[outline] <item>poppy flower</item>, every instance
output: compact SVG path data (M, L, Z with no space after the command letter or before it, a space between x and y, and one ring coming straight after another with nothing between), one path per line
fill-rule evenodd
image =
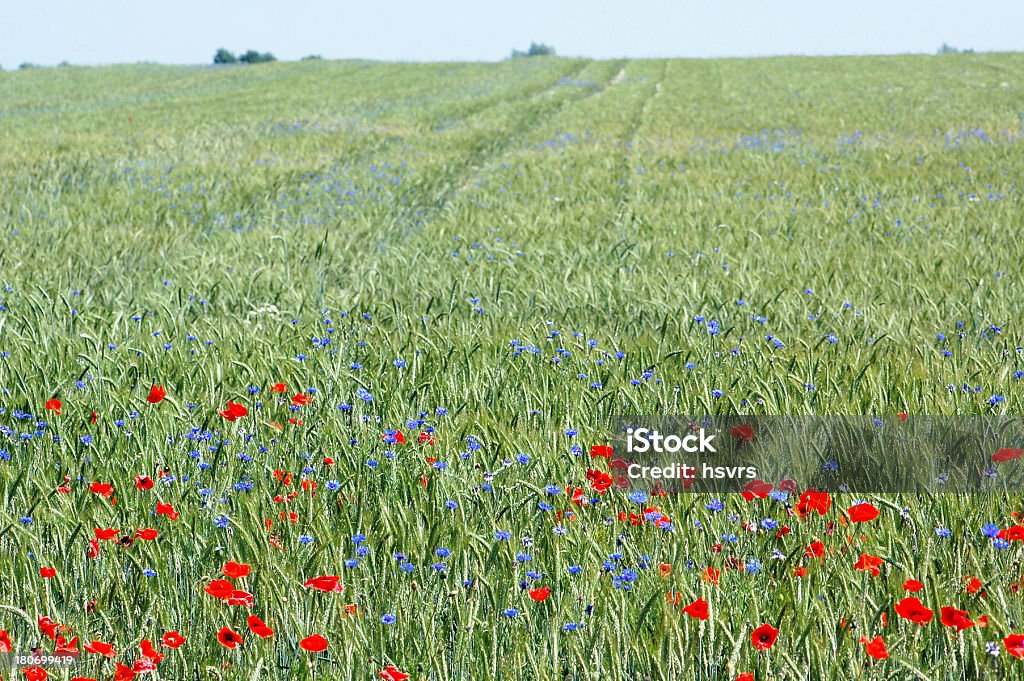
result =
M980 592L979 596L983 598L987 596L984 590L984 583L976 577L968 576L963 578L967 584L966 589L967 593L972 594Z
M152 642L148 639L143 639L140 643L140 651L143 656L155 663L158 663L164 659L165 655L157 651L154 647Z
M183 645L186 640L178 631L171 631L163 634L161 641L162 645L169 648L176 649Z
M249 414L248 410L245 406L229 400L225 409L218 412L226 421L234 421Z
M113 659L117 654L113 648L112 644L95 640L83 646L84 650L87 652L104 656Z
M435 446L436 440L434 434L426 431L420 431L418 438L418 442L421 444L427 444L431 446Z
M90 484L90 491L105 498L109 498L113 492L113 486L109 483L94 482Z
M992 456L992 461L997 463L1010 461L1021 458L1024 454L1024 449L1016 448L1002 448L994 453Z
M682 607L682 612L693 618L698 619L703 621L709 619L709 611L708 604L703 598L699 598L683 608Z
M140 474L135 477L135 485L137 489L145 491L153 488L155 484L151 477L145 474Z
M863 502L853 506L848 509L848 514L851 521L855 523L866 522L873 520L878 517L879 513L878 509L870 503Z
M173 505L169 503L157 502L156 507L156 515L165 515L171 520L176 520L179 516Z
M304 587L327 592L337 592L339 593L343 591L343 587L340 583L340 578L337 576L319 576L309 579L304 583Z
M276 383L271 386L271 392L280 393L284 393L287 391L287 387L285 383Z
M796 506L795 510L802 519L814 511L819 515L823 516L831 509L831 498L827 492L820 492L808 489L802 493Z
M250 615L247 619L247 624L251 632L262 638L268 638L274 635L274 630L267 626L257 615Z
M155 540L159 533L158 530L151 528L143 528L135 531L134 537L140 539L147 541Z
M243 578L247 576L251 573L251 567L247 564L243 564L232 561L227 561L223 567L222 572L226 577L234 579Z
M907 597L895 604L894 608L897 614L902 618L920 625L924 625L928 623L932 620L934 613L931 609L925 607L917 597Z
M242 644L243 641L240 635L225 625L219 631L217 635L218 642L223 646L229 649L233 649Z
M44 668L36 666L22 668L26 681L46 681L48 678L48 674Z
M871 575L875 577L879 576L880 572L879 566L884 562L881 558L864 553L860 555L860 556L853 568L857 570L868 571Z
M146 399L147 402L151 404L157 404L166 398L166 391L162 385L152 385L151 389Z
M1018 634L1011 634L1003 639L1004 646L1008 654L1019 659L1024 659L1024 635Z
M767 623L765 623L753 630L751 637L752 646L757 650L767 650L771 648L776 641L779 631Z
M0 653L8 653L12 652L13 648L7 630L0 630Z
M737 675L735 681L755 681L755 677L753 673L748 672L744 672Z
M242 606L248 608L252 608L254 604L254 595L244 590L233 590L226 600L226 604L233 606Z
M80 654L77 648L78 644L78 636L73 636L69 641L63 636L57 636L55 642L54 653L57 655L76 656Z
M750 424L740 424L731 428L731 434L733 439L743 442L748 442L752 440L754 435L753 428Z
M409 675L401 671L397 667L391 666L387 666L379 672L379 677L384 681L408 681Z
M546 600L550 595L551 589L547 587L543 587L535 589L529 591L529 597L536 602L542 602Z
M303 406L308 404L311 402L311 398L307 395L303 393L296 393L293 397L291 402L292 406Z
M802 566L798 566L798 567L794 569L792 574L797 577L803 577L807 576L808 572L807 568Z
M820 541L813 541L805 550L805 557L814 557L819 558L824 556L824 544Z
M975 626L975 622L969 619L969 613L950 606L943 606L940 611L941 615L940 620L944 626L955 628L958 632L971 627Z
M881 636L877 636L873 639L869 640L866 636L862 636L860 642L865 644L865 652L871 657L875 659L884 659L888 658L888 653L884 641Z
M328 641L322 636L318 634L313 634L301 640L299 646L306 651L316 653L325 651L328 647Z
M225 579L213 579L207 586L203 587L203 590L215 598L220 599L224 599L229 598L234 590L233 584Z
M912 593L916 593L922 590L924 585L920 581L913 579L907 579L903 585L903 589L907 592Z
M612 476L604 471L589 469L586 473L586 479L590 481L590 487L595 491L602 494L610 488L613 482Z
M48 638L55 640L56 638L57 630L60 625L48 616L44 615L37 618L37 623L42 634Z
M55 398L50 398L45 404L45 409L52 412L57 415L61 415L62 403L59 399Z
M613 448L608 445L593 445L590 452L591 457L598 458L596 457L605 458L611 458L613 453Z
M658 569L659 576L666 578L670 576L672 572L672 568L671 564L663 562L659 564Z
M114 677L113 676L114 681L132 681L136 675L136 673L133 668L118 662L116 666Z
M53 578L56 574L56 569L52 567L45 566L40 568L39 572L41 577L46 579Z
M744 486L742 493L742 497L747 501L752 501L755 499L765 499L773 489L773 485L764 481L758 480L752 480Z
M111 540L115 538L120 530L111 528L95 528L94 532L97 539L105 541Z
M712 566L708 566L701 574L701 579L706 582L711 584L718 585L720 578L720 571Z

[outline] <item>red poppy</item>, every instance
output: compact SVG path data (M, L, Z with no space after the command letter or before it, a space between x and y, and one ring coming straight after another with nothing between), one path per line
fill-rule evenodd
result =
M304 587L319 590L325 592L337 592L339 593L343 591L343 587L340 583L340 578L337 576L320 576L309 579L304 583Z
M308 395L301 393L296 393L293 397L291 402L293 406L301 406L306 405L310 403L311 399Z
M903 585L903 589L907 592L912 593L916 593L922 590L924 585L920 581L913 579L907 579Z
M1020 659L1024 659L1024 635L1018 634L1011 634L1003 639L1004 646L1006 650L1010 655Z
M611 458L613 454L613 448L608 445L593 445L590 452L592 457Z
M225 579L213 579L207 586L203 587L203 590L215 598L220 599L224 599L229 598L234 590L233 584Z
M819 558L824 556L824 544L820 541L813 541L805 550L805 557L815 557Z
M708 566L701 574L701 579L706 582L717 585L719 584L720 576L720 571L712 566Z
M94 559L98 557L100 553L100 543L98 538L92 538L88 543L88 556L90 559Z
M93 411L90 414L90 422L95 425L97 423L98 417L98 416L97 412Z
M56 636L54 651L56 655L76 656L80 654L77 648L78 642L78 637L74 636L69 642L64 636Z
M274 635L274 630L267 626L257 615L250 615L247 619L247 624L251 632L262 638L268 638Z
M105 498L109 498L113 493L113 489L110 483L94 482L90 484L90 491L99 495Z
M821 516L825 515L831 507L831 498L827 492L820 492L808 489L803 492L800 497L795 509L798 515L803 518L813 512L817 513Z
M166 391L162 385L152 385L151 389L146 399L149 404L157 404L166 398Z
M236 579L245 577L252 573L249 564L243 564L232 561L227 561L222 569L222 573L229 578Z
M983 589L985 584L977 578L972 576L968 576L963 578L967 584L966 589L969 594L974 594L980 592L979 596L983 598L986 597L986 593Z
M759 480L751 480L744 488L742 492L742 497L747 501L751 501L755 499L762 499L767 498L768 494L773 490L773 485L769 483Z
M401 671L397 667L391 666L387 666L379 672L379 677L385 681L408 681L409 675Z
M119 529L108 528L95 528L94 531L96 538L105 541L111 540L115 538L119 532Z
M807 576L808 572L807 568L802 566L798 566L798 567L794 569L792 574L797 577L803 577Z
M871 504L866 502L862 502L853 506L848 509L848 514L851 522L857 523L870 521L878 517L879 513L878 509Z
M254 595L244 590L233 590L226 600L226 604L233 606L242 606L251 609L254 604Z
M592 469L586 471L586 479L590 481L590 488L602 494L612 486L613 480L611 475L603 471Z
M754 434L752 426L749 424L742 424L732 427L731 431L732 439L744 442L748 442L752 440Z
M48 678L48 674L44 668L37 666L23 668L23 671L26 681L46 681Z
M997 537L1009 541L1020 540L1024 540L1024 525L1017 524L1008 528L1002 529L998 532Z
M131 667L132 677L124 677L128 679L134 678L134 674L147 674L156 670L158 661L143 657L136 660ZM161 659L164 656L160 655Z
M112 644L95 640L83 646L84 650L87 652L104 656L113 659L117 654L113 648Z
M173 505L169 503L158 502L156 505L156 515L165 515L171 520L176 520L179 516Z
M757 650L767 650L771 648L776 641L779 631L767 623L765 623L753 630L751 637L752 646Z
M992 461L997 463L1010 461L1021 458L1024 454L1024 449L1016 448L1003 448L992 454Z
M52 567L45 566L40 568L39 572L41 577L46 579L53 578L56 574L56 569Z
M550 595L551 589L547 587L541 587L529 591L529 597L536 602L542 602L546 600Z
M316 653L325 651L328 647L328 641L322 636L318 634L313 634L301 640L299 646L306 651Z
M37 618L37 623L42 634L50 639L55 640L57 630L60 625L53 620L48 616L44 615Z
M135 485L137 489L145 491L153 488L155 484L151 477L145 474L140 474L135 477Z
M243 642L242 637L237 633L225 625L220 630L217 635L218 642L223 646L229 649L234 649Z
M135 531L134 537L143 540L147 541L151 541L155 539L158 535L158 530L151 528L143 528Z
M271 386L271 391L277 393L284 393L287 391L287 387L285 383L276 383Z
M737 675L735 681L755 681L755 677L753 673L748 672L744 672Z
M865 652L871 657L875 659L884 659L888 658L888 653L884 641L881 636L877 636L873 639L869 640L866 636L862 636L860 642L865 644Z
M13 648L9 636L8 632L5 630L0 630L0 653L8 653L12 652Z
M166 633L162 636L161 643L162 645L169 648L176 649L185 643L186 639L178 631L171 631Z
M45 409L53 412L57 415L61 415L62 403L59 399L55 398L50 398L45 404Z
M924 606L917 597L907 597L895 604L894 608L897 614L902 618L920 625L924 625L930 622L933 618L934 612L930 609Z
M136 674L134 669L118 662L116 664L116 668L114 677L114 681L132 681Z
M683 608L682 607L682 612L692 617L703 621L709 619L709 609L708 604L703 598L699 598Z
M418 442L422 444L427 444L431 446L435 446L436 440L434 434L426 431L420 431L418 438Z
M143 639L140 644L140 651L143 656L155 663L158 663L164 659L165 655L157 651L154 647L152 642L148 639Z
M225 409L218 412L226 421L234 421L249 414L248 410L245 406L229 400Z
M872 576L878 577L880 573L879 566L884 562L881 558L864 553L859 556L858 562L854 565L854 569L870 572Z
M941 615L940 619L943 625L948 627L955 628L958 632L971 627L975 626L975 623L969 619L969 613L949 606L943 606L940 611Z

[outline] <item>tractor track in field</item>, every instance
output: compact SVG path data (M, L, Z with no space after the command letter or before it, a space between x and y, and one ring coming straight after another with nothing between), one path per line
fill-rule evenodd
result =
M391 245L421 231L441 217L452 202L479 172L496 163L513 149L515 141L532 131L538 129L547 120L569 107L592 98L612 85L610 78L586 94L555 99L548 99L563 80L577 80L592 62L588 62L579 67L562 74L556 82L539 89L530 96L514 122L498 134L484 136L469 154L460 158L434 185L434 190L428 193L428 197L412 207L419 212L410 220L404 220L400 230L391 230L380 242L378 250L385 250ZM610 71L616 72L625 65L626 60L618 60ZM506 102L503 100L480 109L484 111Z

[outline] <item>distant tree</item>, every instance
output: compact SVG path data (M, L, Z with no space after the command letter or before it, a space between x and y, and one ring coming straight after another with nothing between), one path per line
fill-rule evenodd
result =
M526 52L514 49L511 56L514 58L542 56L554 56L556 52L554 47L543 43L531 42L530 46Z
M68 67L71 65L69 61L65 60L62 60L58 65L58 67Z
M235 54L225 48L219 48L215 54L213 60L213 64L233 64L238 62L238 59Z
M250 49L240 56L237 61L248 64L253 64L277 61L274 55L268 52L266 53L261 53Z
M321 55L317 54L313 54L302 57L301 61L316 60L320 60L322 59Z
M39 67L35 64L30 62L24 62L19 65L19 70L27 70L37 68Z
M939 54L954 54L959 53L958 49L944 42L940 47L937 52Z

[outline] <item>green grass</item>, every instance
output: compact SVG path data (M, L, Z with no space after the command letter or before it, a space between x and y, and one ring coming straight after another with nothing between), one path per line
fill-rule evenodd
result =
M981 524L1012 525L1021 497L872 495L883 515L858 532L837 522L849 499L836 499L828 517L799 520L778 502L725 498L726 513L711 513L698 495L662 500L674 532L617 521L637 506L613 490L584 508L543 492L546 485L584 485L590 445L606 441L616 414L1018 414L1024 392L1021 318L1024 55L974 54L924 57L612 61L531 57L494 64L397 64L314 61L228 68L140 66L40 69L0 74L0 332L1 439L0 626L21 649L40 640L37 615L67 624L81 639L114 642L119 662L132 663L140 640L177 628L189 641L159 665L160 679L370 679L391 663L418 679L730 679L747 670L761 679L1006 678L1022 673L999 639L1024 630L1024 607L1016 594L1024 548L994 549ZM244 608L227 606L201 591L228 559L252 564L253 611L278 632L265 642L246 630ZM890 609L911 576L926 583L920 599L937 613L927 628L901 621ZM160 529L160 538L85 556L96 527ZM937 622L942 604L989 616L989 626L955 634ZM712 618L701 624L667 606L668 591L709 601ZM600 568L613 551L624 554L615 571L650 564L627 592ZM527 569L542 572L552 597L534 604L519 586ZM749 632L765 621L782 631L770 652L753 651ZM857 640L882 633L891 657L873 664ZM109 679L115 663L87 653L78 674ZM304 590L306 578L341 574L342 594ZM176 479L144 493L132 479L167 467ZM316 663L296 642L317 631L331 646ZM784 538L739 527L769 517L793 528ZM851 568L863 551L886 559L879 578ZM380 435L400 427L410 441L392 461ZM227 624L245 635L237 652L218 646L215 632ZM231 399L249 405L250 416L230 424L216 413ZM417 413L436 429L436 447L414 444ZM344 567L359 532L371 551L356 569ZM301 477L320 484L284 505L273 497L296 488ZM824 562L804 561L803 548L818 538L827 544ZM93 480L115 485L117 505L88 491ZM452 551L443 578L430 569L439 545ZM290 395L315 387L311 405L288 411ZM153 383L165 385L169 399L152 407L144 399ZM176 505L180 519L152 516L157 498ZM987 598L965 593L966 575L986 582ZM731 560L764 564L756 575L724 568ZM544 501L576 514L571 522L537 508ZM707 565L724 570L718 587L699 579ZM65 405L59 416L43 410L54 395ZM278 484L276 468L295 474L292 487ZM463 459L469 435L482 445ZM401 572L397 551L417 567ZM740 539L712 550L730 532ZM67 475L71 493L54 492ZM432 470L428 454L449 464Z

